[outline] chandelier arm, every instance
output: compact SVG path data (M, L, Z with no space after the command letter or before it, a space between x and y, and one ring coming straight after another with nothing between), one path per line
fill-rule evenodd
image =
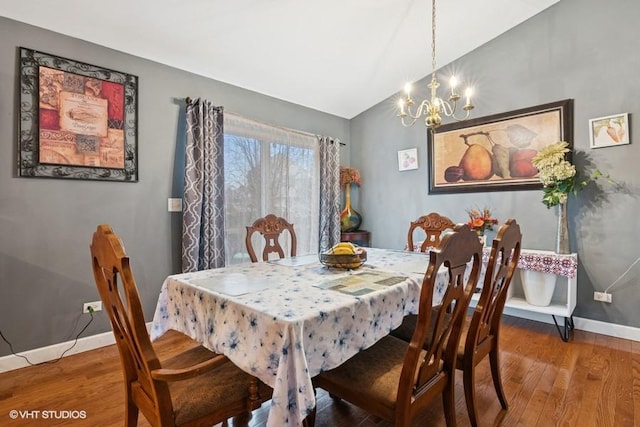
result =
M401 124L405 127L410 127L414 125L416 123L417 119L412 117L412 119L408 124L405 120L405 117L401 117Z
M441 110L444 115L448 117L454 115L456 110L456 106L457 106L456 102L453 102L453 106L450 102L443 99L440 99Z
M423 100L419 105L416 110L414 115L411 111L411 107L409 105L405 114L407 116L408 116L415 121L416 120L426 113L429 109L431 105L428 100Z
M460 117L460 118L455 115L455 113L452 114L448 117L452 117L454 120L459 121L463 121L469 118L470 114L470 109L465 109L466 113L464 116L465 117Z

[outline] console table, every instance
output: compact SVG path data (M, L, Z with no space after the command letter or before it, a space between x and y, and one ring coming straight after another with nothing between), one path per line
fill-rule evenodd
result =
M574 327L572 314L576 306L577 292L577 273L578 261L576 253L568 254L558 254L552 251L522 249L518 265L519 269L536 271L555 275L566 280L556 281L556 291L549 305L545 306L538 306L530 304L525 300L519 275L514 274L507 296L504 313L517 316L523 312L551 315L562 340L567 343L570 332ZM483 251L483 262L486 264L490 255L491 247L485 247ZM475 293L472 298L470 306L475 307L480 293ZM557 321L556 316L565 318L563 327ZM481 277L478 284L482 283L483 277Z
M358 230L360 231L346 232L341 232L341 242L351 242L359 246L370 247L371 232L365 230Z
M547 315L551 315L562 340L567 343L569 334L574 327L572 314L576 306L577 294L577 272L578 264L577 253L565 254L558 254L552 251L540 250L522 249L518 265L519 269L536 271L555 275L562 280L557 280L554 295L549 305L545 306L538 306L530 304L525 300L519 273L514 275L507 296L504 313L525 318L527 313L533 313ZM486 265L490 256L491 246L485 246L483 250L483 264ZM472 296L470 307L475 307L479 298L479 291ZM413 251L420 251L421 242L416 242ZM562 327L557 321L556 316L565 318ZM478 282L480 287L484 279L484 271L483 270Z

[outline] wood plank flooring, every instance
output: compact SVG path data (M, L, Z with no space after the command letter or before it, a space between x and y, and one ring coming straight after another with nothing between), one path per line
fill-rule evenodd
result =
M526 426L625 427L640 426L640 343L576 330L568 343L563 343L553 325L506 316L503 321L501 362L504 387L511 406L506 412L501 409L492 384L488 362L482 361L477 370L477 395L481 426ZM123 426L124 395L118 354L114 345L102 348L67 357L56 363L39 365L0 374L0 426ZM391 425L345 402L335 401L319 389L316 427L387 427ZM415 422L416 426L446 426L439 400ZM158 341L158 353L165 354L185 345L179 334L168 333ZM469 426L459 372L456 389L457 397L456 409L458 426ZM262 427L266 425L268 407L267 403L253 413L249 426ZM10 410L23 411L15 420L10 418ZM150 426L141 415L138 426Z

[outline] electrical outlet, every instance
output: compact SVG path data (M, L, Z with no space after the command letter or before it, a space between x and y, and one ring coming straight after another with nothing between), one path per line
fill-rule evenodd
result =
M101 311L102 309L102 301L93 301L95 302L91 302L85 303L83 305L83 313L89 313L89 307L91 307L93 311L94 312Z
M612 303L612 295L608 293L604 292L594 292L594 300L597 301L609 303Z

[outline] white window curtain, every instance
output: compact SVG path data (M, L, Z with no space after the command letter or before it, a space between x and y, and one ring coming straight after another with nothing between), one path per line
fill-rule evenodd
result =
M270 214L283 217L293 224L297 239L297 256L318 252L320 166L318 142L315 136L254 121L225 111L224 120L225 241L226 265L249 262L245 244L246 226L251 224L258 218ZM257 253L262 253L263 241L258 239L253 243Z

